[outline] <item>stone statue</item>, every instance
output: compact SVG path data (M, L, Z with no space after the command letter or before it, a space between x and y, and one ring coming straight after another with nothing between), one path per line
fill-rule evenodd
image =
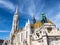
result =
M42 13L42 21L41 19L42 24L47 23L48 22L45 14L46 13Z

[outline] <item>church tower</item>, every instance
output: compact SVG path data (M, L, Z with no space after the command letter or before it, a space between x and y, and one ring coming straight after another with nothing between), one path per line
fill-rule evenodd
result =
M18 29L18 8L16 8L16 11L13 17L12 29L12 33L15 33Z

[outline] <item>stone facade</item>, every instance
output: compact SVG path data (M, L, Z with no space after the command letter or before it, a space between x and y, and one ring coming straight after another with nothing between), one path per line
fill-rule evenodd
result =
M9 42L8 45L60 45L60 30L56 27L56 25L52 23L51 21L46 18L46 16L44 16L44 14L43 15L44 18L41 21L37 21L38 22L34 21L34 23L32 24L30 23L29 18L25 25L24 28L21 29L20 30L18 30L18 14L16 10L16 12L13 18L13 24L12 24L12 29L10 34L10 41ZM41 22L41 21L43 21ZM42 23L42 22L44 22ZM17 15L16 15L17 14ZM35 19L34 19L35 20Z

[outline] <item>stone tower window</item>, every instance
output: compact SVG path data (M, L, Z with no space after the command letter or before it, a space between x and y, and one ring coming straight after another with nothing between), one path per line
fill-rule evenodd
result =
M28 36L28 32L26 30L26 39Z
M21 41L23 41L23 33L21 33Z

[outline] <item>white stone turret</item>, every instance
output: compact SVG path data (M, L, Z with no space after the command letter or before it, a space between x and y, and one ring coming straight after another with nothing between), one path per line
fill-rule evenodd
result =
M14 34L18 29L18 8L16 8L16 11L13 17L12 28L10 34L10 45L12 45L13 42L11 41L13 40L12 37Z
M16 11L13 17L13 21L12 26L11 34L15 33L16 31L17 29L18 31L18 8L16 8Z

